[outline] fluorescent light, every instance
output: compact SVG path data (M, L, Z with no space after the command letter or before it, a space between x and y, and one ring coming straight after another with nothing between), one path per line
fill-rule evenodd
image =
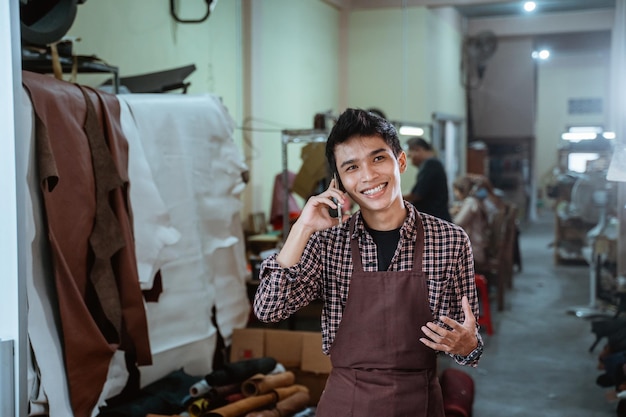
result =
M564 140L571 141L590 140L596 139L597 135L595 132L569 132L561 134L561 138Z
M424 129L419 127L413 126L401 126L399 130L399 134L401 135L410 136L420 136L424 134Z
M528 1L526 2L525 2L523 7L526 12L530 12L534 11L536 7L536 3L532 1Z
M616 137L616 136L615 132L611 132L607 131L608 132L603 132L602 135L605 139L615 139Z
M568 132L573 133L594 133L598 134L602 133L603 129L602 127L598 126L572 126L568 128Z
M550 51L546 49L542 49L544 50L537 51L533 51L531 55L533 59L538 59L545 60L549 58L550 56Z

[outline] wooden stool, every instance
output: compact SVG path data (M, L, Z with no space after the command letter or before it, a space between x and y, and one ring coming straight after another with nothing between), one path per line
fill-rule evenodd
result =
M479 319L478 321L479 325L487 327L486 328L488 336L493 334L493 329L491 317L490 313L489 292L487 282L487 280L484 275L480 274L475 274L475 281L478 292L479 301L481 306Z

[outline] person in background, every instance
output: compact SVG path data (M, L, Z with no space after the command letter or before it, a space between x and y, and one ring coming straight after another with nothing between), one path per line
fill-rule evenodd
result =
M405 195L404 199L410 202L420 211L437 217L447 221L451 221L451 217L449 211L449 192L447 182L447 176L443 165L436 157L431 144L421 137L413 137L407 140L408 156L412 164L419 168L416 182L410 193Z
M451 211L453 217L452 221L463 228L468 235L471 242L474 259L475 264L479 266L479 270L487 262L488 230L489 230L488 215L482 200L473 194L477 189L474 183L469 177L465 176L456 179L453 184L453 192L455 196L456 202Z
M473 184L473 188L475 189L474 196L483 201L484 206L488 215L488 222L491 224L496 216L500 213L505 210L505 204L501 197L494 188L490 180L486 176L478 174L472 174L468 173L467 176Z
M358 109L348 109L340 115L327 140L326 155L329 165L337 176L326 190L307 201L299 217L292 227L280 252L265 259L261 265L259 286L253 302L254 313L261 322L280 322L317 298L323 301L321 321L324 354L329 354L333 368L316 410L316 417L356 416L363 417L444 417L443 400L437 372L437 352L444 352L461 365L476 366L482 353L483 344L476 318L479 310L470 241L461 227L420 212L402 197L400 176L407 168L407 158L392 124L370 112ZM350 196L360 209L340 219L329 214L329 210L345 203Z

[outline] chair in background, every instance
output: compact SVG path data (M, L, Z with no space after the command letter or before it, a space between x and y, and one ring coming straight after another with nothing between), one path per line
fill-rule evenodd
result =
M489 299L489 293L486 276L479 274L475 274L475 281L478 292L478 294L480 305L480 313L478 322L481 327L484 326L486 329L488 335L492 335L494 331L490 312L491 312L490 304Z

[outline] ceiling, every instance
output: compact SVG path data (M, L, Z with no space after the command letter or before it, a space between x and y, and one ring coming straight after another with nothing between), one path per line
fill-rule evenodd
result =
M480 18L510 16L514 16L527 14L523 9L524 1L500 2L488 3L472 4L455 6L459 13L468 18ZM616 0L535 0L537 6L533 14L569 12L580 11L588 11L594 9L614 9Z

